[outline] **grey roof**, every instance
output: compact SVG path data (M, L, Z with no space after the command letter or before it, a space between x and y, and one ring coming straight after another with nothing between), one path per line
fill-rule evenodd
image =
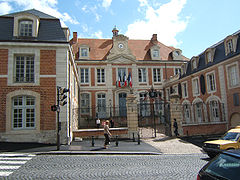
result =
M236 52L233 52L229 53L226 57L225 53L224 40L222 40L215 44L210 47L211 48L215 48L215 52L213 60L214 61L210 63L206 63L205 58L205 52L203 52L197 56L199 56L199 62L197 68L194 70L192 70L191 65L191 61L189 61L187 67L186 74L183 75L179 78L185 77L189 75L193 74L207 68L222 62L226 60L239 54L240 54L240 31L238 31L232 34L233 35L238 35L237 44Z
M18 12L5 15L2 16L5 17L13 17L18 14L21 13L27 13L32 14L40 18L41 19L57 19L57 18L44 13L35 9L29 9L31 10L27 10Z
M61 26L60 20L54 17L41 12L34 9L31 10L23 11L6 15L0 16L0 41L7 41L34 42L67 42L67 40ZM40 19L38 32L38 36L34 38L21 38L15 37L13 36L14 16L15 15L19 13L24 13L22 12L33 14L39 17Z

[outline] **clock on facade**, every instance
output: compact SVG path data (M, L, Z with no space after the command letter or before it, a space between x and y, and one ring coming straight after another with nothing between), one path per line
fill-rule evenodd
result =
M120 49L124 48L124 45L121 43L119 43L118 46Z

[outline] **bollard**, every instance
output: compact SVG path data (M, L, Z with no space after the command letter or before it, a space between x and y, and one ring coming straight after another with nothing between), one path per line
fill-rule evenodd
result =
M138 145L140 145L140 134L138 132Z
M117 148L119 143L118 140L118 134L116 137L116 146Z
M133 142L135 142L134 132L133 135Z
M94 142L94 136L92 136L92 146L93 148L95 143Z

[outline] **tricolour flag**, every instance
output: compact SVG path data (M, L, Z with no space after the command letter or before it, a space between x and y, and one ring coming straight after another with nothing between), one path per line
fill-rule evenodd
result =
M121 78L119 73L118 78L118 87L121 87Z
M130 87L132 88L132 83L131 72L129 72L128 81Z
M124 85L126 88L127 84L127 79L125 71L124 73Z

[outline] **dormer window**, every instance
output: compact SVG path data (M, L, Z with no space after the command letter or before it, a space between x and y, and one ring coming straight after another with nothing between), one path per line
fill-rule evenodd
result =
M82 59L89 59L89 47L86 45L81 45L79 49L79 58Z
M155 46L151 47L150 51L151 59L154 60L160 60L160 49L158 45L153 45Z
M182 60L183 59L181 53L182 55L182 51L179 49L174 49L176 50L172 51L172 54L173 60Z
M185 63L181 65L181 75L186 74L187 67L187 63Z
M159 50L155 50L157 49L153 50L153 56L154 58L159 57Z
M20 20L19 23L19 36L25 36L32 37L33 23L33 21L29 20Z
M18 38L22 38L37 37L38 35L39 23L40 19L36 16L32 14L25 13L21 13L14 16L14 23L13 36Z
M198 61L199 61L199 57L193 57L191 61L192 69L193 70L197 69Z
M213 62L215 52L215 48L208 48L205 52L205 63L207 64Z
M224 41L225 49L225 55L228 55L229 53L236 52L237 42L237 40L238 36L236 35L230 35L232 36L228 36Z

